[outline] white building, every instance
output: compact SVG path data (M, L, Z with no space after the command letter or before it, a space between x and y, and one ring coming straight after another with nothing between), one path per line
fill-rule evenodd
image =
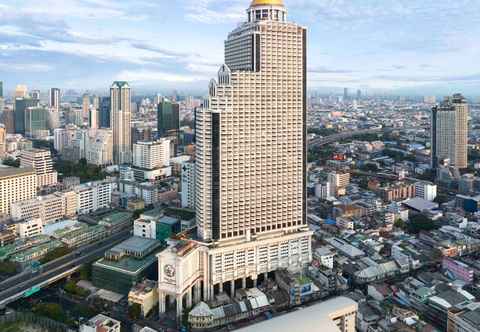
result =
M37 191L37 176L33 168L26 168L0 167L0 214L11 214L11 204L18 201L27 200L36 197Z
M346 193L346 188L350 182L350 174L347 172L332 172L328 174L328 182L330 185L330 189L331 193L334 193L334 195L345 195Z
M323 183L319 183L315 185L315 195L317 198L324 199L328 199L335 196L332 190L331 183L329 182L325 182Z
M166 139L160 139L160 140L148 142L138 142L135 144L133 144L133 165L137 167L150 170L164 167L169 166L170 150L170 140Z
M187 162L182 165L181 182L181 201L182 207L186 208L195 209L195 162Z
M77 195L77 210L78 214L87 214L91 212L95 211L101 208L105 208L110 207L112 199L112 193L115 188L115 183L108 180L92 182L76 186L74 190Z
M315 249L314 254L314 258L318 260L322 266L324 266L328 268L329 269L333 269L334 263L335 250L332 248L325 246Z
M107 316L102 314L98 314L98 315L92 318L87 322L80 326L80 332L121 332L121 323L118 321Z
M21 220L23 219L28 220L34 218L40 218L44 225L56 222L66 217L70 217L75 215L77 207L77 197L76 193L72 191L66 192L56 192L56 193L44 196L39 196L33 199L15 202L11 206L11 215L14 220Z
M110 128L112 128L113 134L113 157L115 164L121 164L130 163L132 158L131 147L131 93L130 88L127 82L116 81L112 85L110 90L111 110L110 116L111 122Z
M37 175L37 184L39 188L46 186L53 185L57 183L58 174L53 168L53 163L50 151L41 149L30 149L26 150L23 150L20 155L20 167L33 167Z
M434 183L427 182L422 181L420 182L415 183L415 189L416 197L419 197L425 200L432 201L434 201L437 195L437 187Z
M156 239L156 228L157 224L155 220L151 220L140 218L134 221L133 231L133 235L136 236L145 238Z
M33 218L35 219L25 220L20 222L16 224L16 229L18 234L20 238L27 238L40 235L43 234L43 223L41 219L39 218Z
M90 131L88 139L88 144L86 150L86 159L89 164L100 166L105 166L113 164L113 150L112 146L113 142L112 137L112 131L109 129L97 129Z
M226 286L234 294L236 284L255 286L259 275L285 268L300 270L311 261L311 237L306 218L306 88L306 29L287 20L287 11L281 0L254 0L247 12L247 21L230 33L225 44L225 63L218 72L218 80L210 81L209 94L202 108L196 111L195 205L199 242L194 244L176 244L158 254L159 268L159 305L161 314L165 311L165 299L175 297L177 304L177 317L181 317L184 300L187 309L199 301L202 293L205 300L210 300ZM202 284L203 292L198 291Z

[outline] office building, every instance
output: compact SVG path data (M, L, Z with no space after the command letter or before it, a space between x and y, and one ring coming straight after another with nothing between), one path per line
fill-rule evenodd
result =
M110 128L111 124L110 116L111 108L110 97L103 97L100 99L99 106L99 117L100 127L103 128Z
M362 98L362 93L360 89L358 89L357 92L357 100L361 100Z
M34 218L38 218L42 220L43 225L50 224L61 220L65 218L72 217L76 214L77 206L77 196L75 192L71 191L65 192L56 192L56 193L44 196L39 196L33 199L15 202L11 206L11 215L14 220L29 220Z
M345 101L347 101L349 98L349 93L348 88L344 88L343 99Z
M89 320L85 323L80 326L80 332L121 332L121 325L120 321L118 321L102 314L99 314Z
M60 112L53 108L50 108L48 111L48 117L47 126L49 130L53 130L60 127Z
M110 90L111 110L110 116L111 118L111 128L113 132L113 158L115 164L127 164L131 162L131 93L130 88L127 82L116 81L118 82L114 82Z
M14 110L6 108L5 108L1 114L3 124L5 125L6 132L9 134L14 134L15 132L15 114Z
M449 165L460 169L466 168L468 160L467 154L468 134L468 121L469 107L465 98L460 94L454 94L453 97L446 97L442 103L438 106L433 107L431 115L431 129L432 167L437 168L438 165L447 161Z
M100 107L100 97L95 95L93 95L92 98L92 104L93 108L97 110L98 111Z
M6 153L6 136L7 132L5 126L2 124L0 124L0 160L4 158Z
M172 147L171 152L171 156L176 156L179 139L180 132L179 127L180 123L179 116L179 105L165 98L163 98L160 102L157 107L157 124L158 133L159 137L168 137L171 141Z
M98 109L94 107L90 107L89 112L89 118L88 116L89 124L89 128L94 129L100 128L99 127L99 122Z
M437 195L437 186L434 184L429 182L421 181L416 183L415 184L415 196L423 199L429 201L434 201Z
M49 91L49 107L57 111L57 112L60 111L60 89L56 88L51 88Z
M82 100L82 116L84 119L88 119L89 115L90 105L90 97L87 93L83 95Z
M53 163L50 151L41 149L28 149L21 152L20 159L20 165L23 167L33 167L37 175L37 184L39 188L52 185L57 183L58 174L53 168Z
M306 217L306 29L287 20L287 11L281 0L254 0L247 12L249 18L228 35L225 45L225 63L218 72L218 80L210 81L209 94L202 109L197 109L196 115L195 204L199 242L174 244L159 254L159 294L160 312L164 312L166 295L177 300L177 316L182 314L184 297L187 309L192 306L192 297L203 283L203 297L208 301L225 288L234 294L236 285L256 284L258 276L283 268L300 269L311 260L311 236Z
M26 85L17 85L15 91L15 98L27 98L28 96L28 89Z
M334 196L338 196L345 195L346 193L346 188L350 182L350 173L346 172L332 172L328 174L328 182L330 186L330 191Z
M4 97L3 90L3 81L0 81L0 98L3 98Z
M37 176L33 168L13 168L9 167L7 168L0 168L0 214L10 214L11 210L11 204L18 201L27 200L36 197L37 181Z
M195 209L195 162L187 162L182 165L181 180L181 201L182 207L191 209Z
M41 107L33 106L35 107L29 107L24 111L25 123L25 136L33 138L40 138L47 137L49 134L48 126L49 114L49 110L45 108Z
M31 98L33 103L33 107L39 107L40 105L40 99L41 95L40 90L32 90L31 94L30 92L30 96Z
M87 214L95 211L101 208L109 208L111 204L112 198L112 192L115 188L115 184L107 180L102 181L97 181L83 184L75 187L74 190L77 195L77 214Z
M15 99L14 110L15 114L14 119L15 133L21 134L24 135L25 133L25 113L28 108L33 106L33 102L31 98L27 97L18 97L16 98Z
M72 124L68 124L70 125L67 125L63 128L58 128L54 129L54 149L61 154L62 154L65 147L71 146L77 135L77 131L79 128Z
M447 327L446 332L476 332L479 330L480 320L480 303L477 302L473 303L466 302L468 303L458 305L453 307L448 310Z

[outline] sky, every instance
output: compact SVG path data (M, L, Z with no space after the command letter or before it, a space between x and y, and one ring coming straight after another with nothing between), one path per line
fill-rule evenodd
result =
M166 89L187 90L202 93L206 91L208 81L214 76L223 60L223 42L229 32L245 19L249 0L0 0L0 78L9 91L17 84L26 84L31 88L59 87L63 89L90 90L107 90L113 80L127 80L136 90L161 91ZM284 0L291 20L308 28L308 88L324 91L347 87L354 90L394 92L420 94L444 94L458 91L470 95L480 95L480 0Z

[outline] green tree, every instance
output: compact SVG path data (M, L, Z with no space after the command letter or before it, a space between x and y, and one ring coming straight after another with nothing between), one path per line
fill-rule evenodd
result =
M18 159L14 159L10 157L8 157L3 160L3 164L9 166L13 167L17 167L17 169L20 165L20 160Z
M12 262L8 261L1 261L0 264L0 274L13 274L16 272L17 268L16 264Z
M435 222L424 215L422 214L418 214L414 215L409 218L408 227L409 232L413 233L415 234L420 232L421 231L428 231L433 230L438 228L438 226Z
M61 257L66 255L70 253L71 251L70 249L64 246L63 247L59 247L54 249L54 250L49 251L44 257L40 259L40 263L43 264Z
M67 318L65 313L60 305L56 303L39 303L35 305L34 306L32 310L34 313L60 322L65 323L67 322Z
M406 229L406 223L401 219L397 219L394 223L394 227L402 229Z
M128 308L128 313L130 318L135 320L140 318L141 316L141 306L137 303L132 303Z

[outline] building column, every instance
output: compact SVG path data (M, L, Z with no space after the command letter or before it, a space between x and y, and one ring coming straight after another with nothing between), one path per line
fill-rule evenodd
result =
M231 280L230 283L230 297L233 298L235 294L235 280Z
M255 289L257 286L257 276L253 277L252 276L253 286Z
M207 288L209 289L208 294L208 298L205 300L212 300L214 297L214 285L211 285Z
M268 273L263 273L264 278L264 282L266 282L268 279Z
M219 285L219 293L222 293L223 291L223 282L220 282Z
M176 300L177 301L176 306L176 314L177 320L180 320L182 316L183 310L183 295L177 295Z
M200 286L200 282L197 282L193 287L193 300L195 304L199 303L201 301L200 296L201 298Z
M241 279L242 281L242 289L245 289L246 287L246 281L247 281L245 277Z
M165 300L166 302L166 297L165 293L160 291L159 294L159 313L162 314L166 312L166 305Z
M187 290L186 299L186 306L189 310L192 306L192 287L191 287Z

